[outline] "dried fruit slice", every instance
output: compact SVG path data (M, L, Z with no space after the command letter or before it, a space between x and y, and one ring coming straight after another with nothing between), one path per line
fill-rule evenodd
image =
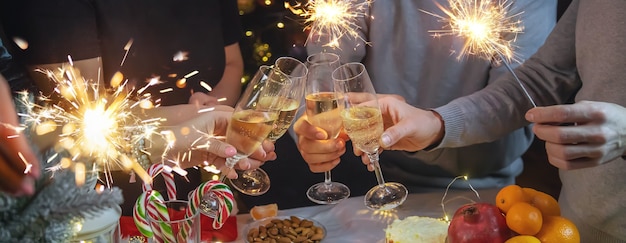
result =
M278 207L276 203L271 204L254 206L250 211L250 214L253 220L258 220L265 218L278 216L277 215L278 211Z

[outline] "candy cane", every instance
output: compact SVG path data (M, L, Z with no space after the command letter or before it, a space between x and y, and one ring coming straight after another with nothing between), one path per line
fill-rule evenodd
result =
M158 191L154 191L151 184L145 182L142 186L143 192L137 199L133 212L133 217L135 224L139 230L144 236L149 237L154 236L155 240L162 242L168 241L171 242L175 242L175 238L171 227L168 223L162 222L149 221L148 217L162 221L168 221L170 220L167 207L162 196ZM166 187L169 199L173 201L176 197L176 187L175 187L173 174L164 170L163 164L152 164L148 170L148 174L152 177L154 177L160 173L164 176L164 180L166 183Z
M165 204L161 195L158 191L150 191L147 200L147 207L146 205L149 217L153 220L150 220L151 227L154 232L156 239L165 242L176 242L173 230L169 223L170 219L167 206ZM159 222L154 221L158 220Z
M177 191L174 179L174 174L170 171L164 170L164 166L161 162L156 164L153 164L149 167L148 172L149 175L154 178L160 173L163 176L166 187L166 190L169 200L175 200L176 198ZM152 190L152 185L145 182L142 186L143 191Z
M147 207L147 197L148 193L144 192L138 197L133 210L133 219L135 223L136 227L137 227L141 234L147 237L152 237L154 233L151 228L150 224L148 223L147 212L146 205Z
M219 206L218 211L213 218L213 222L212 225L214 229L220 229L232 211L234 203L234 198L232 192L227 185L224 184L219 181L208 181L203 183L191 193L191 197L186 212L186 217L193 217L198 213L198 209L202 199L206 195L212 194L217 201ZM193 222L188 220L188 223L183 226L183 230L180 231L179 238L186 238L192 227Z
M163 235L160 226L157 222L153 220L149 220L148 216L154 219L165 218L169 218L168 212L166 207L164 205L165 211L160 211L166 215L161 217L159 210L155 205L159 204L163 205L162 197L158 191L154 191L150 190L142 193L138 198L136 202L135 206L133 210L133 219L138 229L144 236L149 237L154 237L156 240L163 241Z
M216 229L220 229L230 215L233 209L234 203L234 197L229 187L225 184L219 181L211 180L203 183L197 188L193 191L192 196L189 203L188 209L186 212L187 216L192 216L196 214L200 205L202 199L205 195L209 195L209 193L213 193L218 203L218 212L216 212L212 225Z

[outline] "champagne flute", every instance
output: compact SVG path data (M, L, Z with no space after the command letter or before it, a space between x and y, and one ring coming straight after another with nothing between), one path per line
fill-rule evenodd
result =
M256 150L267 137L274 127L274 125L280 111L284 106L284 98L291 87L292 83L288 76L281 72L276 71L276 69L268 66L261 66L256 74L250 82L236 106L226 133L226 142L234 146L237 150L237 155L226 159L226 165L231 171L238 161L247 157ZM230 180L233 187L244 194L251 195L259 195L265 192L269 189L270 182L269 177L262 169L256 170L247 170L240 174L238 178ZM226 171L221 175L221 180L224 181L226 174L230 171Z
M277 140L287 131L294 119L301 102L304 88L303 84L306 79L307 68L303 63L294 58L288 57L279 57L276 61L273 67L263 66L260 68L258 73L259 77L254 77L265 82L271 76L277 76L281 78L288 78L291 82L291 88L287 89L286 95L282 97L272 96L270 97L279 99L283 104L274 123L273 128L269 134L267 139L273 142ZM246 195L257 196L266 193L270 187L270 179L266 172L260 168L245 170L236 170L238 177L237 179L230 179L231 185ZM267 97L260 100L257 106L260 108L273 103L267 103ZM259 178L267 178L267 180L256 180ZM277 72L275 75L270 72Z
M292 82L292 87L284 98L284 106L280 111L277 119L275 123L275 128L269 133L268 140L275 142L284 135L294 121L304 95L304 86L308 69L303 63L296 59L291 57L281 57L276 60L274 67L275 71L284 73Z
M345 107L341 114L345 131L350 138L354 146L362 151L366 154L374 168L378 184L368 191L365 196L365 204L368 208L376 210L386 210L394 208L402 204L407 199L408 191L404 185L394 182L385 182L379 163L379 139L383 132L384 128L382 116L377 100L375 91L365 67L363 64L354 62L342 65L333 72L332 77L336 87L336 91L342 94Z
M343 102L341 97L335 92L332 77L332 71L339 66L339 56L331 53L320 53L311 55L307 58L308 70L305 93L305 103L307 120L311 124L324 130L327 134L327 138L332 139L337 138L342 128L342 120L339 113L343 110ZM312 201L319 204L335 204L344 199L349 197L350 191L346 185L331 180L331 170L324 172L324 181L313 185L308 189L307 194L308 198Z

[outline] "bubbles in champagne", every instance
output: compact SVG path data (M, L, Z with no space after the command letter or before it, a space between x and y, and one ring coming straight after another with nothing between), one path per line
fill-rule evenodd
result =
M276 113L272 112L259 111L255 110L243 110L234 113L229 124L226 136L226 142L236 147L238 153L247 156L256 150L261 143L267 136L273 127L273 124L276 119Z
M313 125L323 129L327 132L329 138L336 138L341 130L342 124L340 113L343 109L344 105L342 101L342 97L339 97L338 94L331 92L321 92L307 95L306 98L306 112L308 121Z
M282 103L284 104L282 109L279 111L278 116L274 124L274 128L273 129L268 136L268 139L274 141L278 140L288 129L292 123L295 117L297 111L299 107L299 101L294 99L280 97L285 100Z
M383 132L383 123L381 113L379 109L375 107L357 106L344 110L341 114L344 125L344 129L352 141L353 145L365 152L372 153L376 152L380 146L378 141Z

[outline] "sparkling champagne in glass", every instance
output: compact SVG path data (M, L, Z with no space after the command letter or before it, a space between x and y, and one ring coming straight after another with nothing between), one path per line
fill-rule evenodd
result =
M322 129L326 132L328 139L332 139L337 138L342 129L342 120L340 114L344 107L342 98L340 94L335 92L332 76L332 71L339 66L339 56L331 53L320 53L311 55L307 58L308 70L305 93L305 104L307 121L312 125ZM324 181L316 184L310 187L307 192L308 198L314 202L320 204L335 204L344 199L349 197L350 191L348 187L344 184L332 181L330 171L326 171Z
M305 64L294 58L290 57L281 57L276 60L273 68L278 72L281 72L291 80L292 84L292 88L288 90L283 102L284 106L280 111L273 130L269 133L268 140L274 142L284 135L294 121L304 95L304 86L308 70Z
M376 94L368 74L364 65L360 63L348 63L341 66L334 71L332 75L337 92L343 94L343 101L345 108L341 113L344 129L347 134L350 138L354 146L362 151L366 154L374 168L378 184L368 191L365 196L365 204L368 208L376 210L380 209L385 210L394 208L402 204L407 199L408 191L404 185L394 182L385 182L379 163L379 139L384 130L383 120L377 100Z
M226 142L234 146L237 150L237 155L226 159L226 166L232 170L235 164L240 160L247 157L255 151L268 136L274 127L280 111L284 106L284 98L291 87L292 83L288 76L268 66L261 66L256 74L250 82L236 106L226 133ZM240 173L238 178L230 180L233 187L244 194L251 195L259 195L264 193L269 189L270 183L269 176L261 169L247 170ZM223 181L228 171L221 176Z

